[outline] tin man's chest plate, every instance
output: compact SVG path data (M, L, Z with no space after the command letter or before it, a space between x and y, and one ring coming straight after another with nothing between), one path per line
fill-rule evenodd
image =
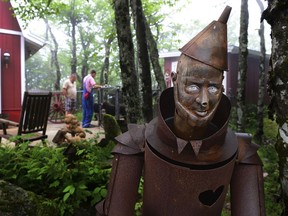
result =
M152 150L148 143L145 148L144 185L143 215L148 216L187 216L196 216L203 215L207 216L211 215L215 216L220 215L223 207L225 198L232 174L235 162L236 154L225 164L216 168L202 169L193 169L185 167L180 164L171 163L159 157L152 151Z

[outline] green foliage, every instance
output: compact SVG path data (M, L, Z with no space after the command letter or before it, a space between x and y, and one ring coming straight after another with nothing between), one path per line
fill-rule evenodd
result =
M248 133L255 134L255 131L257 123L257 106L255 105L249 105L247 106L246 107L246 126L245 126L247 134Z
M271 140L275 141L278 129L277 130L278 127L276 122L269 119L268 118L268 113L267 106L264 110L263 129L265 138L271 141ZM257 106L255 105L247 105L246 110L246 121L245 132L248 133L255 134L256 129L257 125ZM237 119L236 115L237 115L235 107L233 107L231 113L231 117L229 122L229 126L232 130L237 131Z
M264 118L264 128L263 126L264 135L266 138L274 143L275 143L277 134L278 132L278 126L276 122L270 119L266 118Z
M49 62L48 58L45 62L43 59L45 56L44 56L39 52L32 56L34 57L28 59L26 62L25 72L26 74L26 81L25 86L27 90L54 90L54 83L56 78L54 74L55 74L49 63Z
M264 173L266 177L264 179L265 204L266 210L266 214L270 216L276 216L281 215L282 208L279 202L280 194L280 185L278 175L279 177L279 169L275 168L277 167L278 157L274 146L273 143L272 143L265 145L261 146L261 147L258 152L262 160Z
M92 207L98 202L106 196L106 186L110 172L110 153L115 143L111 142L104 148L101 148L89 141L82 141L81 148L76 145L72 146L76 151L70 155L64 155L65 148L56 148L36 146L30 149L27 143L20 144L17 148L11 148L6 146L0 146L0 178L49 199L49 201L45 201L44 205L54 206L59 209L59 215L73 215L74 211L85 206Z
M79 111L74 114L74 115L80 123L82 120L82 113L83 115L82 111Z
M276 138L278 131L278 127L276 122L271 120L267 118L267 111L266 111L265 115L266 117L263 119L264 143L266 143L259 148L258 153L263 163L263 169L265 177L264 180L265 205L266 210L266 214L270 216L276 216L281 215L282 208L279 202L280 194L279 170L278 168L278 156L275 147ZM257 117L257 112L256 106L247 106L247 113L246 132L248 133L255 134ZM236 130L236 122L232 120L236 118L232 118L229 125L232 129ZM232 116L236 114L236 112L232 110Z
M138 190L139 200L136 202L135 207L135 215L137 216L141 216L142 214L141 215L142 211L143 199L143 193L144 179L145 178L141 177L139 186Z
M264 180L265 201L266 209L266 215L276 216L281 214L281 210L282 208L279 202L280 194L279 170L278 168L278 156L275 147L276 138L278 131L278 126L276 122L270 119L266 118L264 120L264 136L266 141L265 144L261 146L258 152L263 163L263 167L264 173L268 173Z
M43 18L49 15L54 14L58 14L65 5L64 3L48 0L30 0L20 1L14 0L14 10L17 15L22 19L20 20L27 22L34 19L39 18Z
M257 113L257 107L254 105L246 105L246 119L245 132L248 133L254 134L255 132L256 127L257 123L257 117L256 119ZM231 116L229 123L229 126L232 130L237 131L237 114L236 107L232 107Z

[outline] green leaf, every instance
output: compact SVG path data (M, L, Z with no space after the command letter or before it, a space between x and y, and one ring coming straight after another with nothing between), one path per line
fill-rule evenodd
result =
M70 193L66 193L63 198L64 203L70 196Z
M102 189L100 192L100 193L102 197L106 197L107 193L107 190L106 189Z
M87 186L83 184L81 184L80 186L79 184L79 189L87 189Z
M69 192L71 194L73 194L75 190L75 187L72 185L68 185L63 191L64 193Z
M102 197L98 194L97 194L92 197L94 197L92 201L91 200L91 205L94 205L100 201L101 201Z
M72 186L69 191L70 194L74 194L75 190L75 188L76 187Z
M96 194L100 192L101 188L99 187L98 187L94 189L93 193Z
M50 183L49 188L55 187L59 186L60 182L57 180L58 181L54 181L51 185Z
M84 153L85 151L85 149L82 149L77 151L77 155L80 155Z

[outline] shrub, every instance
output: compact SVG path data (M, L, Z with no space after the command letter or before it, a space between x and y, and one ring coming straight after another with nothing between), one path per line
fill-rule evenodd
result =
M114 138L122 133L120 128L114 116L108 114L104 114L103 117L103 122L105 134L105 138L108 140L113 140Z
M111 142L103 149L89 141L85 141L81 142L81 147L74 145L75 150L75 160L69 161L63 153L66 148L56 148L36 146L30 149L27 143L20 144L17 148L13 148L5 146L0 146L0 178L11 183L49 199L49 203L44 203L45 205L49 204L58 208L61 215L72 215L78 208L90 208L106 196L106 186L110 173L111 166L110 161L111 158L110 153L115 143Z

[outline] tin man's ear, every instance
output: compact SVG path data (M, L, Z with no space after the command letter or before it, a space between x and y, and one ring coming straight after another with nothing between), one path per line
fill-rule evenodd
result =
M172 70L171 75L172 80L174 83L177 79L177 73L173 71Z

